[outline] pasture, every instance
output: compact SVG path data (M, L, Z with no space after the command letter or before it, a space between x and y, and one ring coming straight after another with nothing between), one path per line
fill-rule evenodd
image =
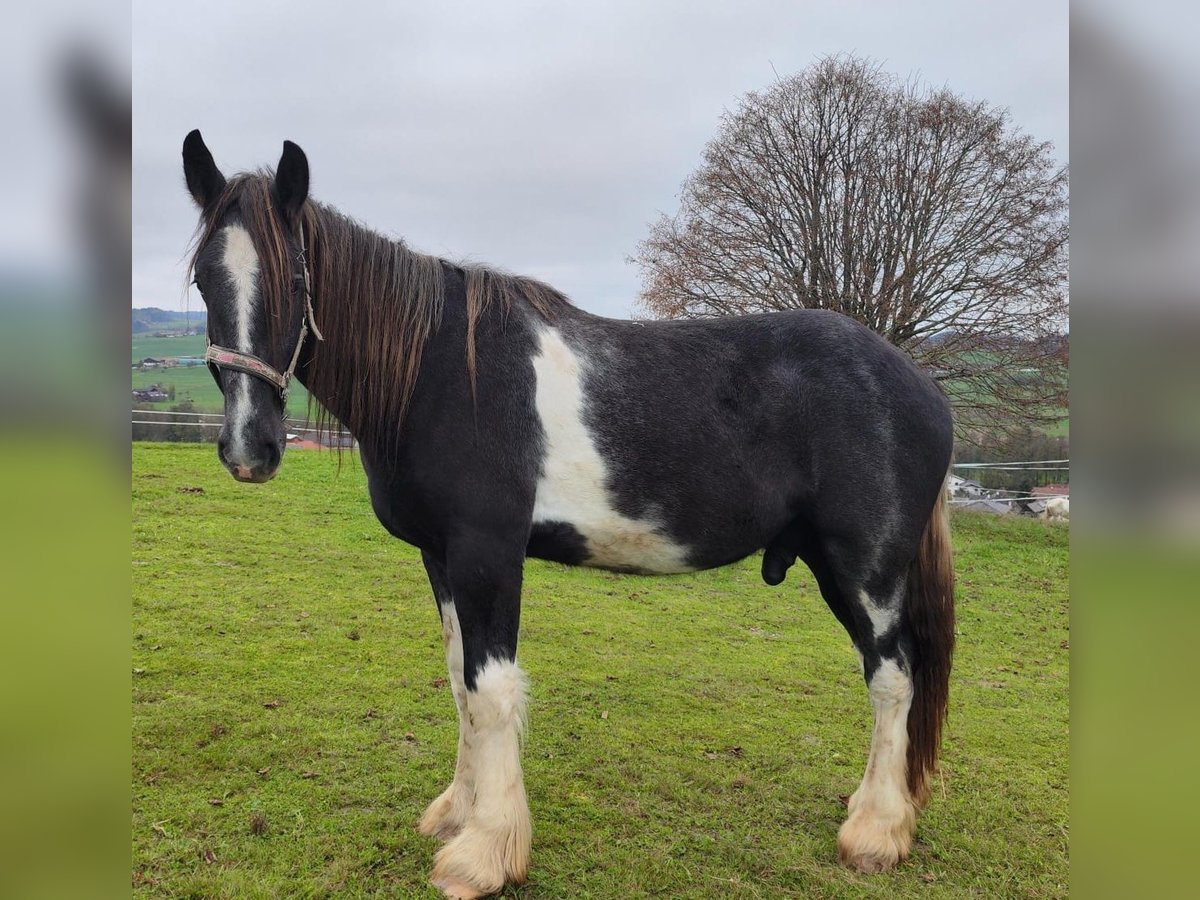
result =
M203 334L157 337L152 334L133 334L131 344L132 362L136 363L147 357L190 356L202 356L205 351L205 340Z
M144 389L156 384L164 386L173 385L176 389L176 400L150 404L155 409L166 410L185 400L192 400L196 412L223 412L225 400L206 366L192 366L161 369L132 370L132 390ZM137 362L146 357L187 356L203 357L205 350L205 339L203 335L160 337L134 335L132 339L132 361ZM289 391L287 415L303 421L307 416L308 395L304 387L297 381L293 381Z
M953 525L959 576L959 634L943 763L910 860L889 876L860 876L836 865L835 839L845 800L863 773L871 727L870 707L851 645L801 564L778 589L762 584L757 557L721 570L666 578L622 576L531 561L526 566L520 659L532 682L524 765L535 834L530 882L505 894L525 898L733 897L1066 896L1068 881L1068 531L1042 522L956 514ZM414 832L414 822L452 775L457 732L435 607L417 551L389 537L373 518L357 458L316 452L289 452L277 479L261 487L235 483L220 467L211 446L133 446L133 885L138 896L207 897L345 896L440 897L425 881L437 843Z

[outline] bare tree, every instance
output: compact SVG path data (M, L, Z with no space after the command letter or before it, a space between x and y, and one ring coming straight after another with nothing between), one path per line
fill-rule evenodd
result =
M643 271L642 304L656 316L690 318L803 308L832 308L856 319L905 349L940 381L956 406L962 434L989 425L1046 422L1062 416L1066 403L1068 205L1066 169L1054 165L1051 147L1015 130L1006 111L891 76L869 61L842 56L828 58L761 93L750 93L722 121L719 135L706 146L701 167L683 183L680 211L655 223L634 258Z

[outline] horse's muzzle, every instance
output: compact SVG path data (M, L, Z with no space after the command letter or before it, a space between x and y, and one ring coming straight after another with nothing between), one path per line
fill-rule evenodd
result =
M231 474L237 481L249 483L263 483L269 481L274 477L278 470L277 468L267 471L262 470L240 465L230 467Z
M278 471L281 460L281 454L277 445L271 440L262 441L256 448L250 459L236 459L241 453L231 453L227 442L222 437L218 442L218 456L221 462L237 481L247 483L264 483L272 479Z

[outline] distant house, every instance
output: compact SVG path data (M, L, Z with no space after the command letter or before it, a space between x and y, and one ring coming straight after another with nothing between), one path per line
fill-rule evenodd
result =
M145 357L136 366L141 369L161 368L166 366L167 361L161 358Z
M1042 499L1023 500L1020 504L1025 512L1036 517L1040 517L1045 513L1048 500Z
M949 487L953 497L959 499L981 497L983 494L983 487L979 482L961 477L954 474L950 474L948 480Z
M289 437L287 444L288 448L306 450L316 450L323 449L322 444L318 441L297 437Z
M287 446L299 449L352 449L356 448L356 442L352 436L344 432L336 432L332 434L327 434L316 429L304 429L302 433L287 432L286 437Z
M321 433L319 439L322 445L329 448L340 449L353 449L356 444L355 440L350 434L341 432L336 432L331 434Z
M150 388L132 391L132 398L134 402L161 402L169 399L169 394L157 386L151 386Z

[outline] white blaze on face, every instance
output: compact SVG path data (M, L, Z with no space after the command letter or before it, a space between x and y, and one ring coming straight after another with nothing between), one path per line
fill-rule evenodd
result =
M253 353L251 342L251 326L259 266L259 260L248 231L242 225L230 225L223 229L224 239L223 265L234 290L234 308L235 350L246 353ZM228 453L231 459L242 464L249 464L246 451L245 430L251 415L249 388L250 375L238 372L232 376L233 398L226 404L230 440Z
M539 335L539 353L532 360L536 376L536 407L545 437L545 457L536 491L533 524L559 522L570 524L585 540L589 555L586 565L665 573L689 571L685 549L662 535L656 523L628 518L614 508L607 490L607 468L584 422L583 359L571 350L554 328L544 328Z

